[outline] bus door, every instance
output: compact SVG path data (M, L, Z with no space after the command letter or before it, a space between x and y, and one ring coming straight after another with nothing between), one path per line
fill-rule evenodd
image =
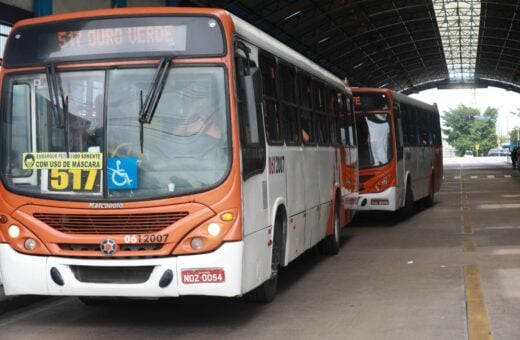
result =
M418 155L420 150L418 139L419 129L417 123L417 118L416 109L412 106L404 104L401 104L401 114L403 121L403 125L405 137L404 159L403 184L399 191L399 196L401 204L400 206L404 206L405 193L404 188L406 184L406 173L409 173L412 179L411 184L414 195L417 184L418 165L419 159ZM399 174L400 170L398 169L397 173Z
M352 211L356 210L359 190L359 173L358 160L357 137L355 115L353 107L353 103L349 97L342 95L340 101L340 134L339 136L342 147L342 151L345 155L342 159L342 194L344 201L343 211L348 215L345 223L350 221L352 217Z
M398 191L399 198L404 194L404 173L405 175L404 166L404 144L403 125L400 106L399 102L393 102L393 119L395 140L394 140L396 160L396 184Z
M244 262L243 267L244 275L243 290L250 290L265 280L271 274L271 265L270 248L265 247L270 237L266 229L269 225L266 156L266 146L263 120L261 108L262 94L262 85L260 71L249 57L250 49L243 42L238 42L235 51L236 96L240 128L240 132L242 183L242 201L244 248Z
M429 132L429 116L426 111L417 110L417 120L419 128L419 141L420 147L418 163L418 176L419 184L417 190L416 199L419 199L428 195L430 186L430 176L432 165L432 158L431 135Z

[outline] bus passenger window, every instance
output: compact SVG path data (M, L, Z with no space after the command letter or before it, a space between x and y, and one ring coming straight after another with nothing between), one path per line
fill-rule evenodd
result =
M281 79L280 83L281 89L281 114L284 124L284 132L286 143L292 145L301 143L301 134L299 129L296 100L296 74L295 69L280 62L280 71Z
M313 128L312 119L313 115L312 110L311 83L310 77L299 73L299 77L298 85L299 83L300 103L300 118L302 133L302 138L304 143L315 143L315 136Z
M260 55L260 68L262 72L263 88L263 97L265 108L265 121L267 138L269 143L278 144L283 142L282 129L282 123L280 117L277 88L276 86L277 78L277 66L274 57L266 55Z

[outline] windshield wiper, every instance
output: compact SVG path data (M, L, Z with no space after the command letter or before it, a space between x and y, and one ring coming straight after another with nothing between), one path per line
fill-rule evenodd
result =
M56 74L56 69L54 64L49 64L51 65L46 66L46 76L47 80L50 99L52 106L52 110L54 118L58 128L63 128L65 133L64 134L64 141L67 157L69 157L69 118L68 105L69 101L68 96L64 96L63 88Z
M156 70L153 81L146 96L146 99L143 103L143 91L140 92L140 110L139 114L140 134L140 139L141 153L143 153L144 135L144 124L151 124L154 115L166 81L170 63L173 57L163 57L161 60Z

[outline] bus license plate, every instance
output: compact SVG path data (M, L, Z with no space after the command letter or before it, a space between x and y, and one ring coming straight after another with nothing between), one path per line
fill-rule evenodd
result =
M185 269L181 270L182 283L186 284L211 283L218 283L225 282L225 271L221 268L214 268L210 269Z

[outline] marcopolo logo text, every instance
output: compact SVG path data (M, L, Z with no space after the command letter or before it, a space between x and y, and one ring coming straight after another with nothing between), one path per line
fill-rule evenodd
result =
M97 203L91 202L93 203L89 203L89 208L94 209L120 209L124 207L124 204L122 203Z

